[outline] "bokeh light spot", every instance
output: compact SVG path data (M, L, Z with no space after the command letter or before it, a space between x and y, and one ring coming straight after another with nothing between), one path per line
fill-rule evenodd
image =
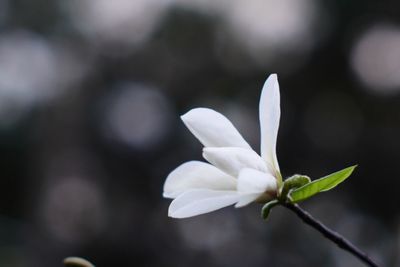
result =
M44 224L46 227L54 236L62 241L72 243L81 243L89 240L99 234L105 226L106 221L105 202L104 197L98 185L83 178L78 176L69 176L61 178L49 185L48 189L43 198L43 203L41 204Z
M382 94L390 94L399 92L400 88L400 27L395 25L379 24L371 27L357 40L351 52L350 59L352 68L366 88L374 92Z
M56 51L51 44L39 36L29 32L21 30L2 35L0 38L0 126L7 127L11 125L27 112L34 106L42 103L58 95L65 88L55 85L61 76L58 72L59 71Z
M226 6L226 17L229 31L233 34L234 38L239 42L255 62L265 65L270 64L272 60L276 60L279 54L281 59L283 54L293 52L297 54L302 54L311 49L314 44L319 38L318 33L313 26L318 17L319 8L314 0L250 0L244 4L240 1L234 1Z
M136 149L145 150L152 149L162 141L169 132L172 124L173 110L169 101L161 91L153 87L142 84L133 83L123 85L109 96L106 109L106 116L103 127L104 133L107 137L126 144Z
M126 43L131 45L140 44L146 41L154 29L158 24L164 13L169 2L168 0L116 0L112 1L106 0L98 0L94 1L88 0L76 0L63 3L70 15L72 21L82 33L86 35L93 41L98 42Z

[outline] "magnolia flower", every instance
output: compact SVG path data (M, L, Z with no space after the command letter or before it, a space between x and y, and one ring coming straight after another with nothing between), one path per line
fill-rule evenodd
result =
M195 108L180 117L194 136L204 145L203 156L209 163L197 161L189 161L179 166L169 174L165 182L163 192L164 197L174 199L170 205L168 215L175 218L185 218L210 212L234 204L238 208L255 201L265 202L277 197L282 180L276 154L276 145L280 116L280 93L276 74L271 74L265 83L261 95L259 107L259 113L261 133L261 156L257 154L243 138L230 121L223 115L211 109L205 108Z

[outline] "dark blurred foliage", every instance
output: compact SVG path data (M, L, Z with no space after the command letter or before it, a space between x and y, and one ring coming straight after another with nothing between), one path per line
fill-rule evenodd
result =
M82 256L100 266L362 266L359 262L304 225L293 215L281 208L274 209L268 222L261 221L257 203L242 209L229 208L190 219L176 220L167 217L168 201L161 197L163 183L169 172L185 161L201 158L201 146L179 120L179 115L197 106L211 107L226 114L255 148L259 145L258 102L263 82L270 73L278 72L281 89L282 120L278 141L278 157L284 176L300 173L316 178L356 163L360 165L351 178L334 191L317 196L303 205L311 213L367 251L385 266L400 266L400 205L398 165L400 154L400 1L378 1L254 0L248 1L166 0L36 1L0 0L0 160L2 164L0 184L0 266L60 266L63 258L71 255Z

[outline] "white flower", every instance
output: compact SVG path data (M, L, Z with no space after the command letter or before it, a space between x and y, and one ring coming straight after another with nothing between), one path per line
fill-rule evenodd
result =
M165 182L163 196L174 199L170 205L168 215L175 218L184 218L198 215L213 211L234 204L238 208L257 200L265 201L276 197L282 180L276 155L276 145L280 116L280 99L279 86L276 74L271 74L264 84L260 99L259 112L261 131L261 157L257 154L243 138L237 130L225 116L213 110L205 108L195 108L180 117L195 137L204 145L203 156L209 163L197 161L190 161L183 164L170 173Z

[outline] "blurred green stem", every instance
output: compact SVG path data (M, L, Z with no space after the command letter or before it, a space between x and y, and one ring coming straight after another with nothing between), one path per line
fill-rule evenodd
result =
M379 267L379 265L372 260L366 253L362 251L349 241L345 238L336 232L330 229L323 224L306 211L296 204L288 203L283 203L284 206L292 211L306 223L318 231L327 238L333 242L339 247L349 252L358 258L368 266L375 267Z

